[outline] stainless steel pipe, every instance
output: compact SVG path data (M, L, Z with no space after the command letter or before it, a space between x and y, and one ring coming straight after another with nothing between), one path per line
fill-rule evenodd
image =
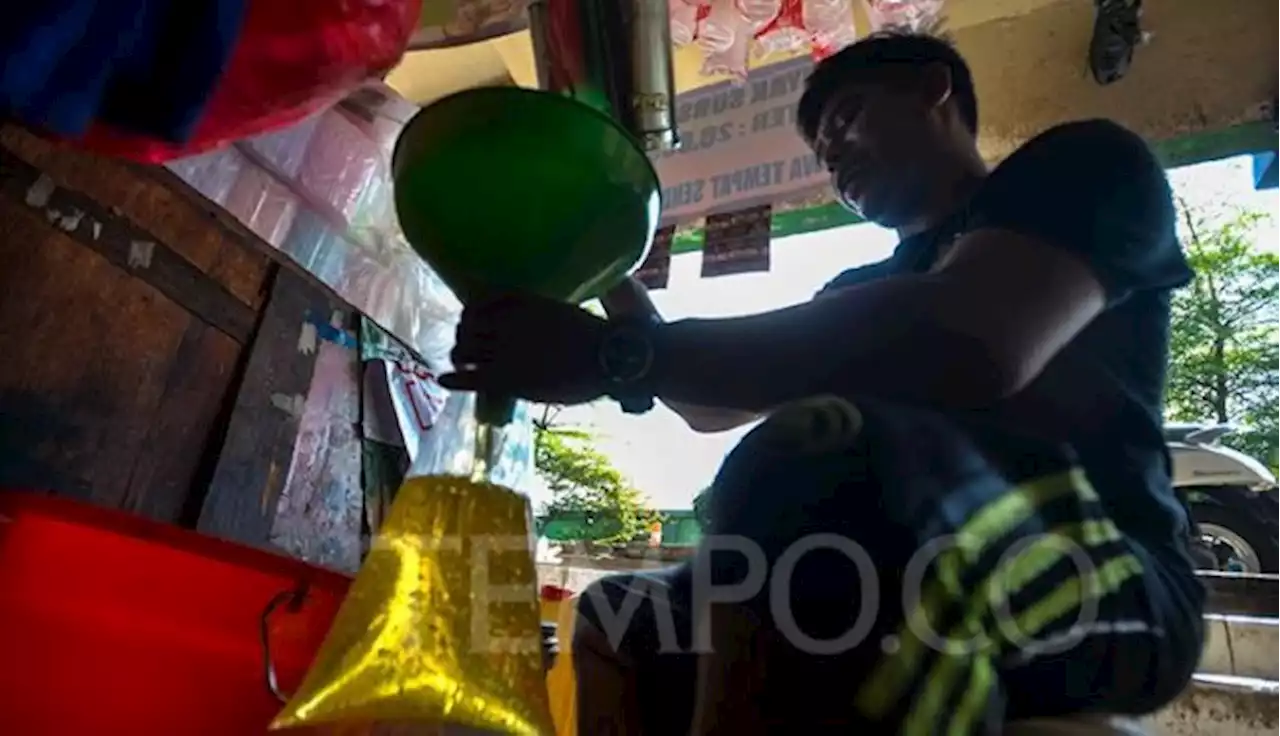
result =
M679 141L675 118L675 91L668 0L532 0L528 9L539 86L543 89L571 96L614 117L650 153L678 148Z

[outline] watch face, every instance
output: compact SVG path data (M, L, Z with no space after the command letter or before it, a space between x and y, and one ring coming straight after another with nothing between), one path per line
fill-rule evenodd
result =
M601 362L608 378L617 383L630 383L645 378L651 366L653 355L651 342L646 335L633 329L621 328L607 336L601 348Z

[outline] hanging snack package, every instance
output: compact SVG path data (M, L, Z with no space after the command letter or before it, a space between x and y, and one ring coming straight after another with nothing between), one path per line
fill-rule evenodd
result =
M755 40L753 54L758 59L764 59L775 54L783 54L808 50L811 35L805 27L802 9L802 0L784 0L778 4L777 15L767 22L756 25ZM752 0L759 5L761 0Z
M699 25L696 42L702 49L704 57L701 73L707 76L728 75L739 81L746 79L748 72L748 59L753 37L752 24L739 10L734 0L721 0L712 5L708 13Z
M942 19L941 15L943 0L864 0L868 18L872 32L902 30L919 33L926 33L936 30Z
M512 423L500 428L475 422L474 394L452 393L434 426L424 435L419 452L306 678L273 724L273 728L346 724L393 723L450 724L494 733L540 735L553 733L541 652L541 630L529 498L515 490L527 482L531 466L529 414L518 410Z
M802 0L802 14L804 26L810 35L811 55L816 60L822 60L858 40L851 0Z
M674 46L678 48L692 43L696 37L699 21L699 16L703 9L695 0L670 0L669 7L672 41Z

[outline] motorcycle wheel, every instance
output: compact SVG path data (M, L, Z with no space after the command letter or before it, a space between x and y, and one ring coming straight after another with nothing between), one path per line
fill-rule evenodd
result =
M1276 536L1257 518L1255 509L1233 506L1201 503L1191 505L1191 515L1199 529L1198 546L1220 562L1214 569L1252 573L1276 573L1279 553Z

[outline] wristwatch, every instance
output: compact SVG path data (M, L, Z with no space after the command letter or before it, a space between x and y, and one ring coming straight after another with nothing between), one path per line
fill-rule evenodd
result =
M630 414L641 414L651 410L655 404L654 366L655 358L654 335L661 325L657 319L646 317L629 317L611 321L601 341L598 354L599 364L607 382L607 394L619 403L623 412Z

